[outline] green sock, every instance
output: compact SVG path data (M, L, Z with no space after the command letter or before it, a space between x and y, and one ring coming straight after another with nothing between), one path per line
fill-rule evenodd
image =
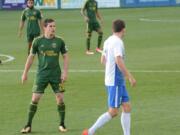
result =
M86 41L86 46L87 50L90 50L90 38L87 38Z
M64 125L65 117L65 105L66 104L62 103L61 104L57 106L58 111L60 119L60 125Z
M28 119L27 126L31 126L32 122L32 120L37 110L37 103L31 103L29 107Z
M97 47L100 48L103 36L103 33L100 33L98 37L98 43Z

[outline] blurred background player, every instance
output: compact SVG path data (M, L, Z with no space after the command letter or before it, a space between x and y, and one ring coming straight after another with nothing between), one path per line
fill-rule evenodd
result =
M115 20L112 27L113 31L113 35L110 36L104 43L103 51L101 59L101 63L105 64L105 84L107 89L108 95L108 104L109 108L108 111L101 115L97 120L88 130L84 130L82 134L83 135L94 135L97 129L98 129L108 122L114 117L118 115L120 105L122 105L122 108L121 123L124 134L125 135L130 135L130 114L131 108L128 93L126 89L125 82L125 78L127 78L131 85L131 86L135 86L136 82L136 81L126 67L124 63L125 52L124 45L122 39L125 33L125 25L124 21L120 20Z
M32 45L32 42L34 38L40 35L40 30L43 30L43 28L42 15L40 11L40 10L34 8L34 0L27 0L27 8L23 10L20 23L19 30L19 37L23 36L22 35L22 31L24 27L25 22L27 19L27 33L28 49L28 54L30 53L30 49Z
M22 75L22 84L26 81L28 76L28 72L30 68L33 63L35 55L37 54L38 56L38 60L39 64L37 73L36 77L36 81L33 88L32 100L30 105L29 108L28 118L27 122L25 126L21 131L21 133L27 133L31 132L32 121L37 109L38 103L42 96L44 92L46 87L50 84L55 94L57 105L57 109L59 114L60 120L59 127L59 131L64 132L68 131L67 130L64 123L65 119L65 111L64 96L63 91L64 93L64 88L62 88L60 84L67 80L68 60L68 56L66 47L64 41L60 38L55 35L55 29L56 31L55 23L53 19L47 19L45 20L44 21L44 35L39 37L34 40L32 46L31 51L28 57L26 62L24 71ZM59 63L59 55L61 52L63 59L63 72L61 75L61 69Z
M87 24L87 32L86 47L87 45L86 50L87 48L86 53L88 55L94 54L94 52L92 51L90 51L90 41L91 39L92 31L96 31L98 34L98 39L96 51L100 53L103 51L100 48L102 40L103 34L100 24L97 19L102 23L102 17L101 17L99 12L98 9L98 3L94 0L87 0L84 5L82 9L81 8L81 13L84 18L84 19Z

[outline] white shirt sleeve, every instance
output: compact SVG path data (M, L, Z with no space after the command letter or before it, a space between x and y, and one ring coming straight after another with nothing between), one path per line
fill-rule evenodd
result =
M122 42L120 41L116 41L114 45L114 55L115 57L119 56L123 57L123 55Z

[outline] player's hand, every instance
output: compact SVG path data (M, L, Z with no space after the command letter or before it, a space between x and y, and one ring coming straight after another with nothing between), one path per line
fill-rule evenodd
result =
M28 77L27 78L27 74L23 73L22 77L21 78L22 84L26 83L24 82L27 81Z
M86 22L89 22L89 18L87 17L84 18Z
M130 76L128 79L132 87L134 87L136 85L136 81L134 77L131 75Z
M62 76L61 77L62 83L64 83L67 79L67 73L63 72Z

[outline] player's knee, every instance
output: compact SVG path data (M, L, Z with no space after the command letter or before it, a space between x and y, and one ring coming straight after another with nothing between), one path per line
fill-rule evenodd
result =
M58 93L57 95L56 93L56 98L57 104L63 104L63 94L62 93Z
M118 108L110 108L112 109L108 109L110 110L108 111L112 117L116 117L117 116L119 112Z
M122 111L127 113L131 112L131 107L130 103L125 103L123 104L122 105Z

